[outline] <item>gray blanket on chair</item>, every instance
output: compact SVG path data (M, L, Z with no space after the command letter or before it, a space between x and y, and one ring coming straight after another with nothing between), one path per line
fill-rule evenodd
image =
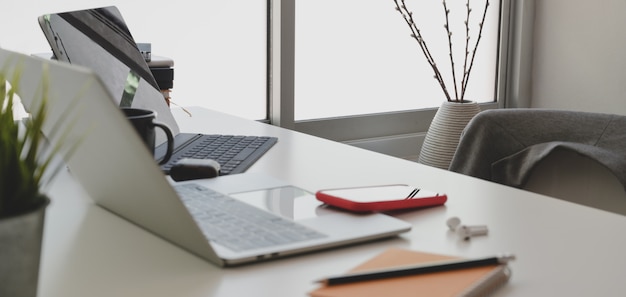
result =
M450 165L449 170L520 188L527 181L528 175L538 162L557 149L570 150L595 160L612 171L626 189L626 116L581 112L534 109L501 109L483 111L468 124L461 138L457 151Z

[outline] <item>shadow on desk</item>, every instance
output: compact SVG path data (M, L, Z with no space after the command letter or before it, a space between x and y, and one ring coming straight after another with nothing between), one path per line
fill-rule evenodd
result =
M407 247L411 244L407 238L393 237L360 244L335 248L331 250L298 255L274 260L270 262L225 269L216 266L158 237L94 204L88 204L81 216L74 216L72 209L60 209L69 205L57 205L56 214L67 211L69 215L63 221L65 227L77 229L65 240L58 238L48 240L48 249L62 249L53 253L57 258L44 260L45 283L40 283L40 291L52 296L221 296L224 291L248 290L253 287L268 286L252 283L264 279L257 277L272 271L289 271L313 265L322 265L317 255L328 252L327 258L339 257L375 247ZM312 279L313 275L297 280L303 284L313 285Z
M56 261L55 270L45 270L49 274L41 290L51 295L68 296L84 296L85 292L99 292L111 296L149 296L153 295L184 296L195 296L190 290L197 293L213 292L219 287L223 274L213 265L201 259L122 219L98 206L91 204L78 224L78 228L69 241L62 243L68 247L62 259L46 259L47 263ZM68 288L72 288L74 294L67 295Z

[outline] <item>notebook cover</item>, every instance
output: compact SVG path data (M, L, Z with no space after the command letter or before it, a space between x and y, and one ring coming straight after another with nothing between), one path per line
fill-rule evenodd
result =
M494 265L467 269L409 276L329 286L323 286L309 293L313 297L342 297L357 296L361 297L374 296L392 296L396 297L409 296L478 296L487 294L506 282L509 277L509 271L506 265ZM351 272L422 263L436 261L459 259L455 257L393 248L380 254L351 270Z

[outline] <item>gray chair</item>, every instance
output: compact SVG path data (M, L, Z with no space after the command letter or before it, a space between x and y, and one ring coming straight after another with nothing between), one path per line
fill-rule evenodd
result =
M626 116L583 112L537 109L499 109L480 112L466 127L450 166L450 170L491 181L622 214L626 214Z

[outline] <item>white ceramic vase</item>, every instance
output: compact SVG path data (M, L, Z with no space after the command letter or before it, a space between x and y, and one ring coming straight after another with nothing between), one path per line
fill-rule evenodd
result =
M481 111L478 103L472 101L456 102L451 102L445 101L440 107L432 121L424 141L418 160L418 162L422 164L447 170L453 157L459 142L459 139L463 130L471 119Z

